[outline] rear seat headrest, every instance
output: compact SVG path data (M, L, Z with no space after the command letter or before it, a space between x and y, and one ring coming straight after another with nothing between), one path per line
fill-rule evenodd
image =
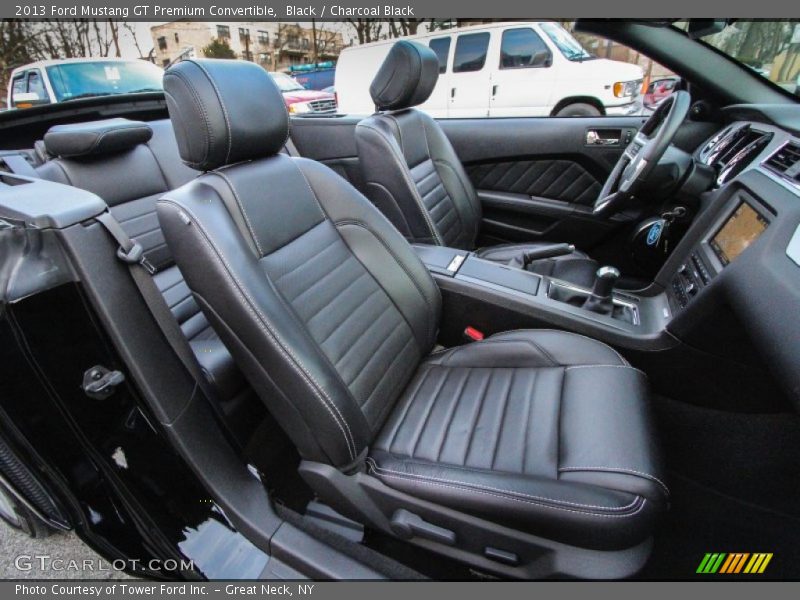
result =
M268 72L253 62L237 60L192 59L182 61L167 70L164 76L164 86L168 109L173 124L181 158L188 166L205 171L233 163L260 158L278 153L286 143L289 131L289 119L283 96Z
M429 98L437 83L439 72L439 64L437 56L429 47L413 42L402 40L394 44L378 71L369 88L370 94L378 110L401 110L422 104Z
M50 128L44 137L44 145L49 154L61 157L73 157L116 153L128 150L138 145L149 141L152 135L152 130L146 123L122 118L115 118L84 123L57 125Z

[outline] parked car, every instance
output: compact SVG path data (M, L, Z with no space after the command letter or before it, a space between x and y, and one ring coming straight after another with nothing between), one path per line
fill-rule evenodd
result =
M439 57L440 75L435 90L421 108L435 117L536 116L586 116L635 114L641 110L640 94L644 71L637 65L599 58L589 52L557 22L516 22L473 26L451 31L440 31L402 38L429 46ZM339 112L352 114L370 114L374 109L368 90L372 75L385 58L393 42L383 41L344 49L337 62L335 84L338 91Z
M7 99L8 107L26 108L35 105L50 104L97 96L153 92L162 92L163 69L151 63L143 60L105 58L75 58L66 59L39 61L15 68L11 73Z
M288 110L290 114L297 115L312 113L331 113L336 112L336 100L334 95L327 92L307 89L287 74L276 72L269 72L282 93Z
M655 108L666 98L670 96L676 89L680 80L678 77L664 77L652 80L647 87L643 97L643 104L645 108Z

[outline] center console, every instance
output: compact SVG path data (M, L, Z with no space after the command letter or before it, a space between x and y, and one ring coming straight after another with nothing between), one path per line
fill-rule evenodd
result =
M765 206L745 191L739 190L732 196L725 209L707 229L707 233L700 238L677 269L668 291L673 310L678 311L682 310L733 261L765 232L774 216Z
M567 329L620 345L631 347L661 345L658 339L663 334L671 313L665 294L648 295L616 290L610 295L607 313L594 312L585 306L593 290L560 280L479 258L467 251L437 246L415 245L415 250L431 272L445 295L454 299L448 319L454 318L453 313L458 313L459 326L473 326L491 333L505 329L528 327L553 327ZM665 337L662 344L669 344Z

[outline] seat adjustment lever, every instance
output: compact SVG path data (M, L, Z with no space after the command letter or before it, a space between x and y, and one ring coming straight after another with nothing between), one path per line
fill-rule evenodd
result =
M394 512L391 520L390 525L395 534L404 539L408 539L414 536L449 545L454 545L456 541L456 536L454 532L445 528L440 527L426 521L417 515L404 509L399 509Z

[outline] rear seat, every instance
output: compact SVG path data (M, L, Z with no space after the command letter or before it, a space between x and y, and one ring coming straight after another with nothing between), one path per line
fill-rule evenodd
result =
M200 310L167 248L155 211L155 201L166 192L187 182L199 174L181 162L170 121L166 119L147 123L118 118L86 123L53 126L44 137L45 152L54 158L36 168L40 178L67 184L95 193L109 205L110 211L128 235L142 246L148 259L157 269L154 280L188 340L206 376L216 390L223 411L233 422L232 428L237 430L236 421L245 420L250 408L244 404L261 404L250 400L252 392L230 355Z

